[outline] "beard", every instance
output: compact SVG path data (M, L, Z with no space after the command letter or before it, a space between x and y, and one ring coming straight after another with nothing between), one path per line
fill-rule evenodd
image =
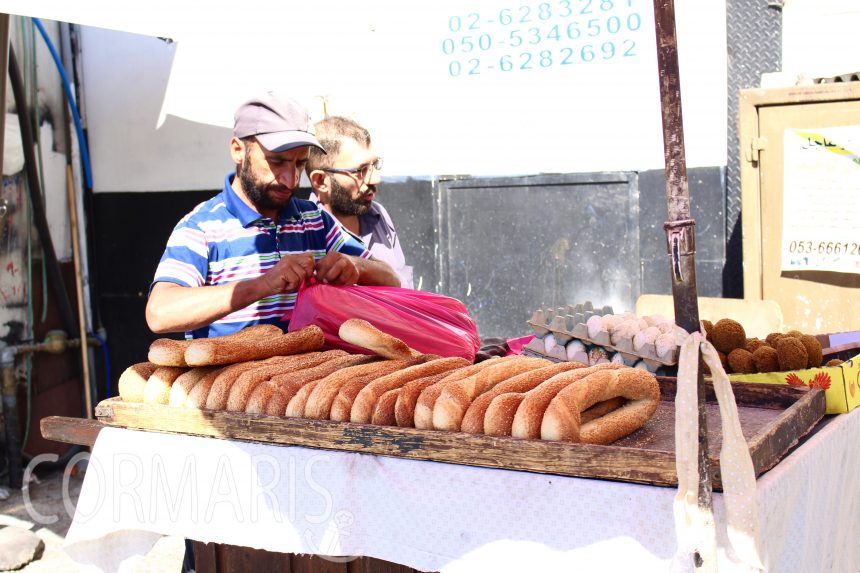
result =
M341 215L353 215L360 216L365 214L370 210L372 202L359 199L354 199L349 191L334 178L332 176L330 184L331 188L329 196L330 207L333 213ZM368 187L368 190L375 190L375 187Z
M276 197L274 193L276 190L282 192L287 190L285 187L276 183L269 185L261 183L251 164L249 159L247 158L237 166L237 174L243 190L250 201L258 210L273 209L280 209L286 205L291 199L291 195L285 199Z

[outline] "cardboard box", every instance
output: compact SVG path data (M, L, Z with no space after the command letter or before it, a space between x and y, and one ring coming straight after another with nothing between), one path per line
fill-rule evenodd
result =
M848 412L860 405L860 353L855 355L838 366L824 367L793 371L751 374L729 374L730 381L777 384L785 384L799 386L819 387L825 389L826 409L826 414L844 413Z

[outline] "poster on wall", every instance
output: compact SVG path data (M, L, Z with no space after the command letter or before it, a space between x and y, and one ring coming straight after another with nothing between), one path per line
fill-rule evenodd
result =
M860 274L860 235L857 231L857 224L860 219L860 125L826 128L786 129L784 133L784 193L781 267L783 271L825 271Z

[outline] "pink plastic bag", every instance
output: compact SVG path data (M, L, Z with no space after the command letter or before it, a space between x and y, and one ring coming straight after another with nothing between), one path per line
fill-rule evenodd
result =
M376 286L336 286L324 284L314 284L300 289L292 315L284 318L289 320L289 331L294 331L311 324L319 325L325 334L326 348L338 348L354 353L369 354L368 350L346 343L338 337L338 330L344 321L351 318L364 319L382 331L402 340L411 347L421 352L449 357L459 356L473 362L480 343L476 325L463 303L454 298L412 289Z
M506 341L509 351L507 354L508 356L513 355L519 355L523 354L523 347L535 337L533 334L524 336L512 339L507 339Z

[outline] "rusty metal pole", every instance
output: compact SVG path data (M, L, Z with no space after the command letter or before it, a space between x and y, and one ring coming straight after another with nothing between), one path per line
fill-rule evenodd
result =
M685 159L680 83L675 26L674 0L654 0L654 9L662 116L667 197L669 221L665 225L671 273L675 318L675 323L689 332L699 331L699 318L695 266L695 221L691 218L690 200ZM700 358L697 379L698 411L698 472L699 476L698 507L710 513L712 509L712 486L709 469L704 377ZM697 567L702 563L697 553Z
M7 70L10 40L10 16L4 13L0 13L0 65L2 65L2 70ZM7 81L2 81L0 87L0 117L0 167L3 163L5 145L5 129L6 109Z

